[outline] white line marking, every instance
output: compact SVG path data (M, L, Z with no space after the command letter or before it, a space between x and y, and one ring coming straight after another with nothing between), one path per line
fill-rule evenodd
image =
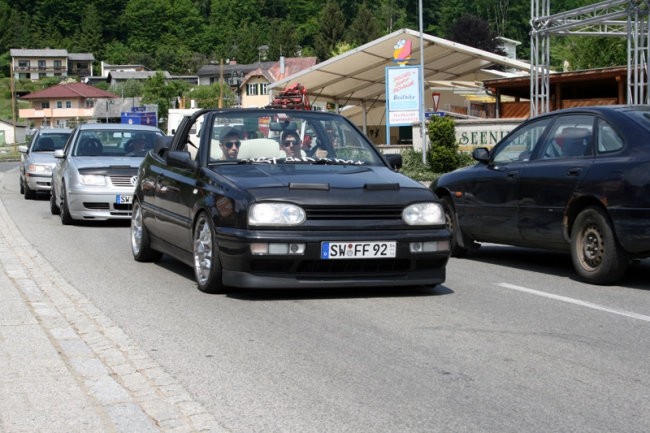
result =
M640 314L623 310L609 308L601 305L572 298L553 294L536 290L510 284L506 283L498 283L497 285L502 287L519 291L560 301L598 310L623 316L648 322L650 322L650 316Z

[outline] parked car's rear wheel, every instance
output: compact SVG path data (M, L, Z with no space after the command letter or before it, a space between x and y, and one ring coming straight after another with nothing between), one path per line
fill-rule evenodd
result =
M63 225L70 225L74 224L74 220L70 214L69 209L65 187L65 184L62 184L61 189L61 194L60 215L61 221Z
M218 254L218 250L215 237L215 230L211 220L205 213L201 213L198 218L194 229L193 238L193 257L195 277L200 291L208 293L223 293L224 289L222 278L222 269Z
M150 247L150 241L148 232L144 224L142 208L138 200L134 200L132 209L131 230L131 247L133 256L136 261L143 262L157 261L161 258L162 254Z
M57 203L57 199L54 190L54 188L51 189L50 202L50 211L52 215L59 215L60 213L60 209Z
M595 284L610 284L621 278L626 271L629 263L629 258L618 242L608 218L604 211L596 207L587 207L576 217L571 233L571 254L574 267L579 276L587 282Z
M452 200L449 196L441 196L441 202L444 210L447 228L451 233L450 248L451 256L456 257L462 257L466 255L468 250L465 248L459 245L458 240L462 234L458 225L457 218Z
M24 179L21 177L19 180L20 186L19 184L20 188L20 193L21 195L24 194Z

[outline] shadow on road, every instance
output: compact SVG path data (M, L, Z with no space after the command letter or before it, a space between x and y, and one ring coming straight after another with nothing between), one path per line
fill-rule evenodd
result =
M582 281L577 277L572 264L570 254L509 246L488 244L482 246L478 250L472 251L464 258L454 260L467 261L475 261L540 273L565 277L577 281ZM636 263L631 264L623 278L611 287L617 286L645 290L650 290L650 284L647 277L650 267L650 259L646 259Z

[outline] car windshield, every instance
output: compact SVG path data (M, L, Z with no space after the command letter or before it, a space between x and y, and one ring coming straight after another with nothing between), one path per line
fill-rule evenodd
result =
M153 148L157 136L162 135L156 131L144 130L138 130L102 129L92 130L88 129L80 132L75 148L73 150L73 155L78 156L103 156L107 157L124 156L143 157L147 151Z
M33 152L51 152L63 148L71 132L64 132L56 133L52 132L47 134L43 133L36 139L31 150Z
M225 163L229 162L248 163L302 163L375 165L383 164L380 155L366 137L345 118L320 112L294 110L266 112L239 110L241 111L218 113L211 124L199 128L199 134L209 131L209 163Z

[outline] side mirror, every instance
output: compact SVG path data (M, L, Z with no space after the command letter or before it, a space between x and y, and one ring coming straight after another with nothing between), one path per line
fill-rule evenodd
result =
M27 153L28 149L29 148L25 145L19 145L18 147L18 151L21 153Z
M479 147L475 149L474 149L472 153L472 157L477 161L485 163L489 163L490 157L489 151L487 148L483 147Z
M194 170L198 166L197 162L193 160L190 153L186 151L169 151L167 154L167 164L172 167L176 167L190 169Z
M398 171L402 168L403 160L401 155L399 154L386 154L384 156L389 165L393 170Z
M171 136L159 136L158 138L157 136L154 146L154 153L158 155L161 155L163 151L168 150L171 146L172 141L173 137Z
M63 149L58 149L54 151L53 156L56 158L65 158L65 154Z

